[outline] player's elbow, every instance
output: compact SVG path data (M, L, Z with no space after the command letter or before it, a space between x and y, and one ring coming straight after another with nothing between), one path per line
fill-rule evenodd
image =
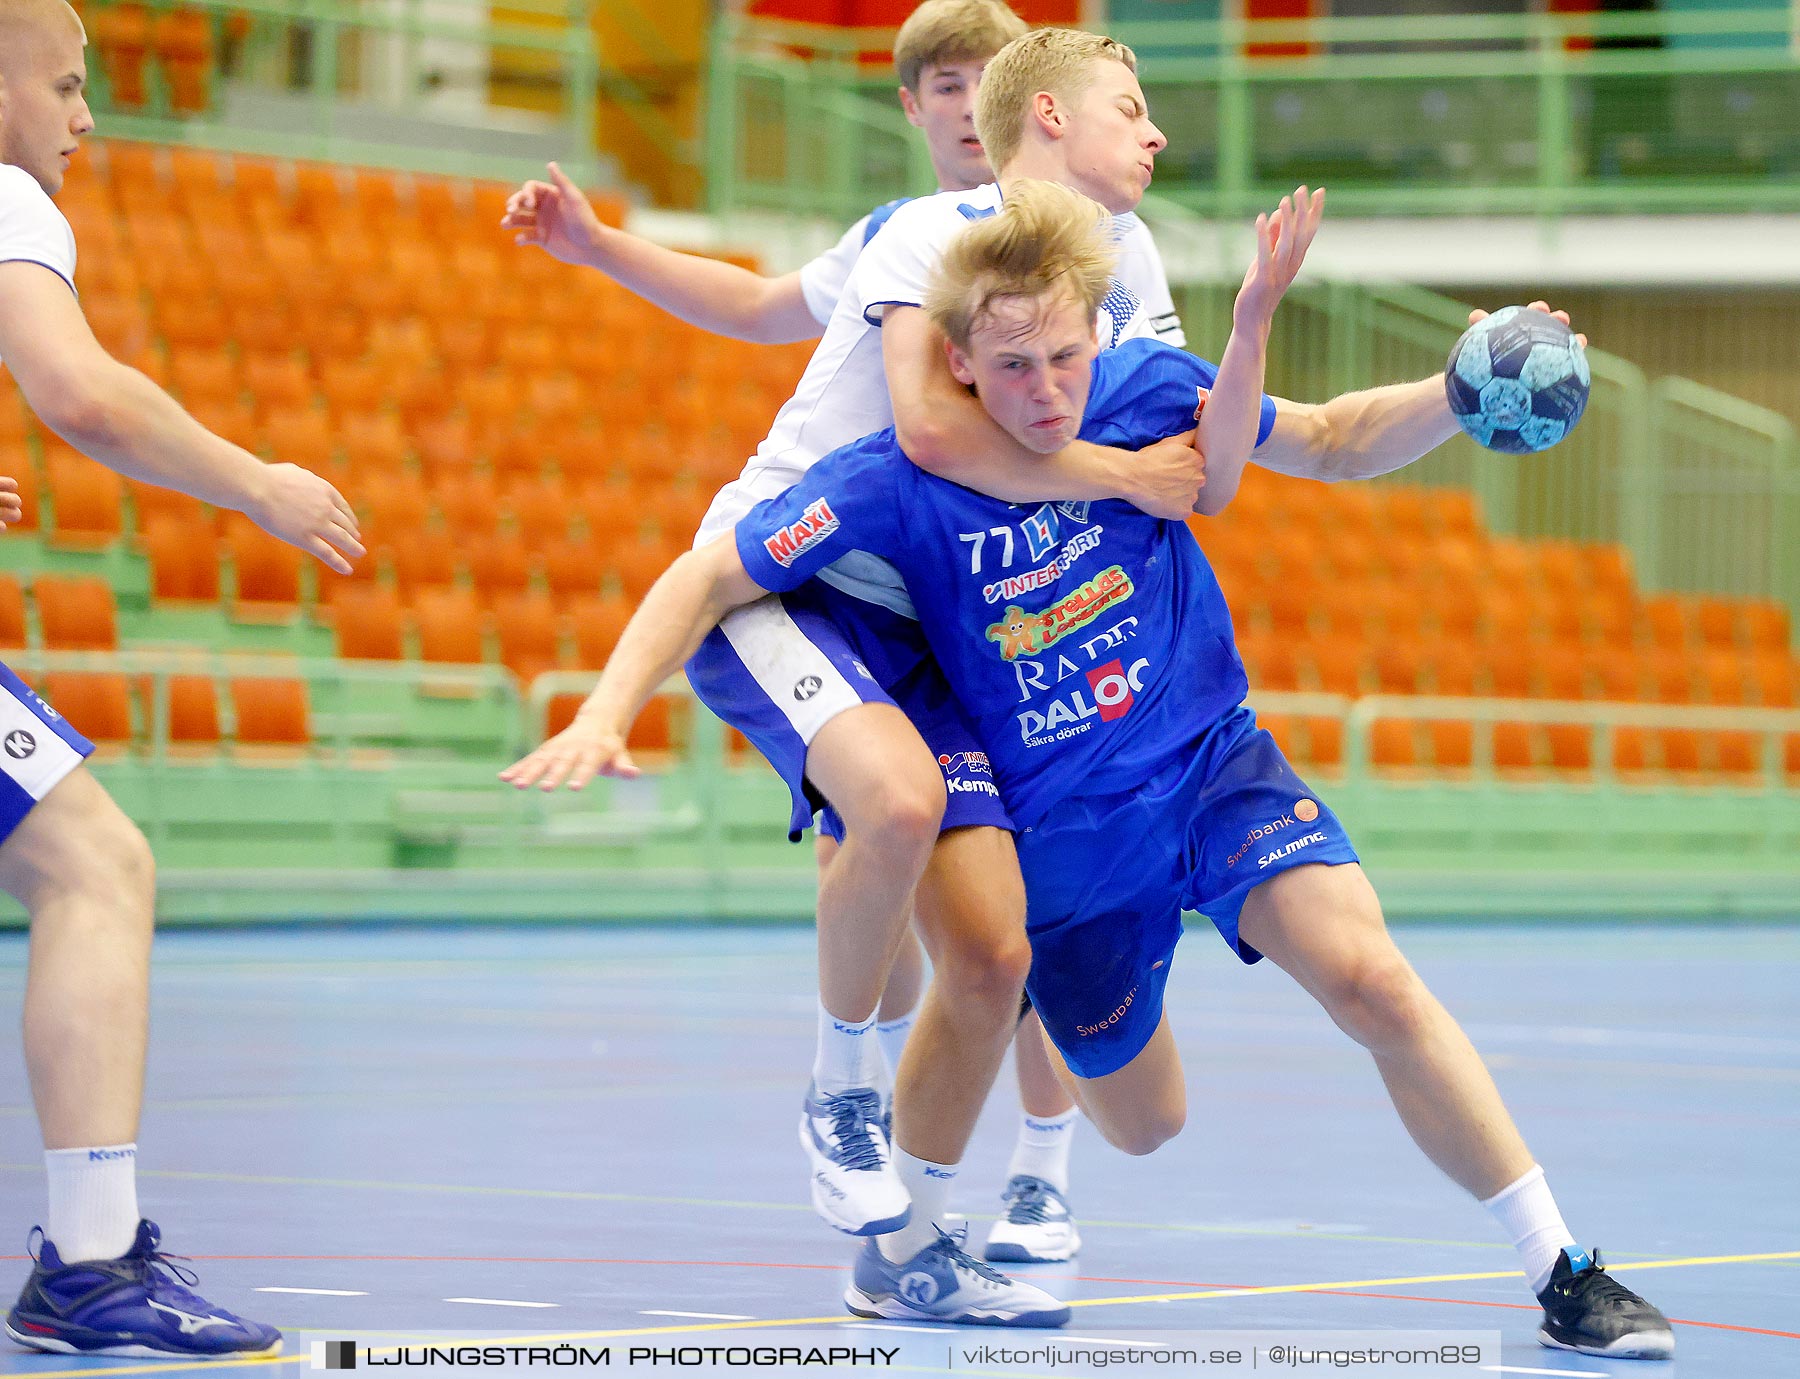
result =
M901 449L916 466L942 478L955 480L962 467L968 453L956 444L953 429L940 419L927 414L910 415L903 418L896 413L896 438Z
M86 374L60 377L34 390L28 398L34 411L47 426L71 445L87 453L109 453L116 448L127 427L125 414L127 409L118 389L99 378Z

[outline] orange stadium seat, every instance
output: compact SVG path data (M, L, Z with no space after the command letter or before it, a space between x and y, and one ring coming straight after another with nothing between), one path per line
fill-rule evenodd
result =
M1587 724L1548 724L1544 729L1550 764L1555 769L1571 772L1586 772L1592 770L1592 731Z
M365 585L343 589L333 600L337 655L345 659L395 661L405 659L404 620L400 599L396 592L380 585Z
M103 548L123 533L123 482L117 474L56 441L49 448L47 471L53 522L47 533L52 545L82 549Z
M473 594L464 589L441 588L422 591L414 607L421 659L428 661L454 663L478 663L484 660L484 627L482 611Z
M1417 766L1419 759L1415 737L1415 725L1410 721L1395 719L1377 719L1372 726L1371 759L1377 768L1408 768Z
M459 543L494 533L499 526L501 502L498 485L491 474L478 470L466 470L462 472L435 476L432 481L432 492L451 539Z
M565 537L537 545L548 590L556 599L565 600L580 596L598 596L605 582L606 570L601 555L585 538Z
M1472 767L1474 728L1471 722L1458 720L1433 720L1426 725L1431 764L1439 770L1463 771Z
M1766 707L1793 707L1796 703L1796 683L1800 680L1794 657L1784 649L1759 651L1750 662L1749 675L1755 687L1756 703Z
M27 618L22 585L15 575L0 572L0 648L23 648L27 642Z
M491 607L504 596L521 594L530 587L532 551L510 532L467 539L462 545L473 591L483 603Z
M229 689L235 717L234 737L239 743L265 745L305 745L313 741L306 683L301 679L281 678L232 678Z
M406 603L414 606L429 591L446 589L454 584L456 572L456 550L450 539L439 533L421 533L416 538L382 542L382 550L391 563L398 592Z
M243 360L244 381L259 410L265 414L284 409L307 409L311 407L315 394L312 378L292 350L288 322L279 316L271 318L262 309L247 314L266 320L274 319L283 332L273 341L260 348L245 337L243 326L234 315L234 331L246 351Z
M505 491L502 506L510 515L519 538L534 550L541 551L569 536L573 512L569 495L559 480L552 478L539 478L523 482L516 481Z
M115 650L118 644L117 620L113 592L104 579L92 576L61 577L41 574L33 581L32 590L38 613L39 627L44 647L53 650Z
M370 535L378 535L383 540L423 538L430 521L430 495L422 478L408 470L386 473L378 472L358 475L354 482L353 506L367 519Z
M148 520L143 532L143 545L149 560L151 597L158 602L217 602L220 590L218 553L212 524L201 516L199 506L188 499L189 515L159 515Z
M1686 646L1691 638L1691 612L1690 601L1682 595L1663 594L1644 599L1640 609L1640 627L1643 640L1659 646L1676 649Z
M216 688L211 678L205 676L177 675L169 677L167 693L167 720L169 741L173 744L192 746L218 743L222 737ZM153 687L147 686L141 694L141 700L148 712L155 701Z
M1787 607L1776 600L1747 600L1741 607L1742 623L1748 645L1754 648L1785 648L1789 641L1789 617Z
M246 520L235 520L227 526L226 541L234 574L233 616L254 620L284 620L297 614L301 597L301 566L305 558L299 550L259 530Z
M261 428L262 443L276 462L294 463L317 471L327 470L336 462L336 445L328 419L325 414L308 406L293 408L270 408L265 415Z
M583 598L575 604L571 618L576 648L576 663L579 667L598 671L603 668L631 616L633 606L617 596Z
M130 742L134 736L130 691L125 675L111 673L47 672L41 676L41 694L76 730L96 743L117 744Z
M495 606L500 661L526 686L539 674L555 668L561 660L559 623L556 607L548 595L539 591L501 595Z

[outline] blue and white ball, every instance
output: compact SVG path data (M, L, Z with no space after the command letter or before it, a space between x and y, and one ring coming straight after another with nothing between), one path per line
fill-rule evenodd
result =
M1550 314L1519 306L1507 306L1469 328L1452 349L1446 366L1445 385L1449 406L1463 430L1482 446L1508 454L1539 452L1561 441L1577 425L1588 401L1591 377L1585 352L1568 326Z

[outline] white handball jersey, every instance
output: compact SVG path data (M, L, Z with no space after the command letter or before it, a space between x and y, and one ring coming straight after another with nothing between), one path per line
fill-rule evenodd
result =
M969 191L940 193L899 204L866 240L845 283L825 331L792 398L780 409L769 434L737 479L720 490L701 525L695 545L703 544L728 530L757 503L785 492L820 458L843 445L894 424L885 377L879 323L887 306L922 305L930 279L946 247L967 224L997 212L1002 201L998 184L988 184ZM1116 217L1121 253L1117 277L1100 310L1100 338L1103 349L1134 337L1152 335L1178 346L1185 345L1161 260L1145 226L1135 215ZM893 596L876 600L897 607Z
M36 263L58 274L73 292L76 264L76 243L69 223L35 179L24 170L8 165L0 165L0 262L25 261Z
M803 298L809 311L822 328L828 324L850 275L864 247L882 228L895 210L912 198L899 198L874 209L851 226L831 249L811 260L799 270Z

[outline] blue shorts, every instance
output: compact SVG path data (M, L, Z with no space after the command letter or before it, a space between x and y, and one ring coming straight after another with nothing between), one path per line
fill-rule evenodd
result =
M973 826L1013 827L999 795L986 752L928 648L916 621L813 582L800 590L763 599L734 611L709 635L685 667L690 682L701 702L751 741L788 785L792 803L788 835L796 842L821 809L820 830L841 841L844 825L805 775L806 753L815 735L838 714L864 703L888 703L900 708L918 730L944 772L947 794L943 830Z
M1310 863L1341 864L1359 860L1340 822L1296 773L1248 708L1240 707L1214 724L1197 742L1132 792L1065 800L1016 839L1027 891L1032 963L1027 989L1034 1007L1072 1070L1082 1077L1100 1077L1124 1067L1145 1047L1161 1019L1164 989L1186 909L1201 911L1246 964L1262 956L1239 939L1237 918L1251 889L1285 870Z
M77 732L53 708L20 680L8 667L0 663L0 843L4 843L35 804L82 763L94 751L93 744Z

